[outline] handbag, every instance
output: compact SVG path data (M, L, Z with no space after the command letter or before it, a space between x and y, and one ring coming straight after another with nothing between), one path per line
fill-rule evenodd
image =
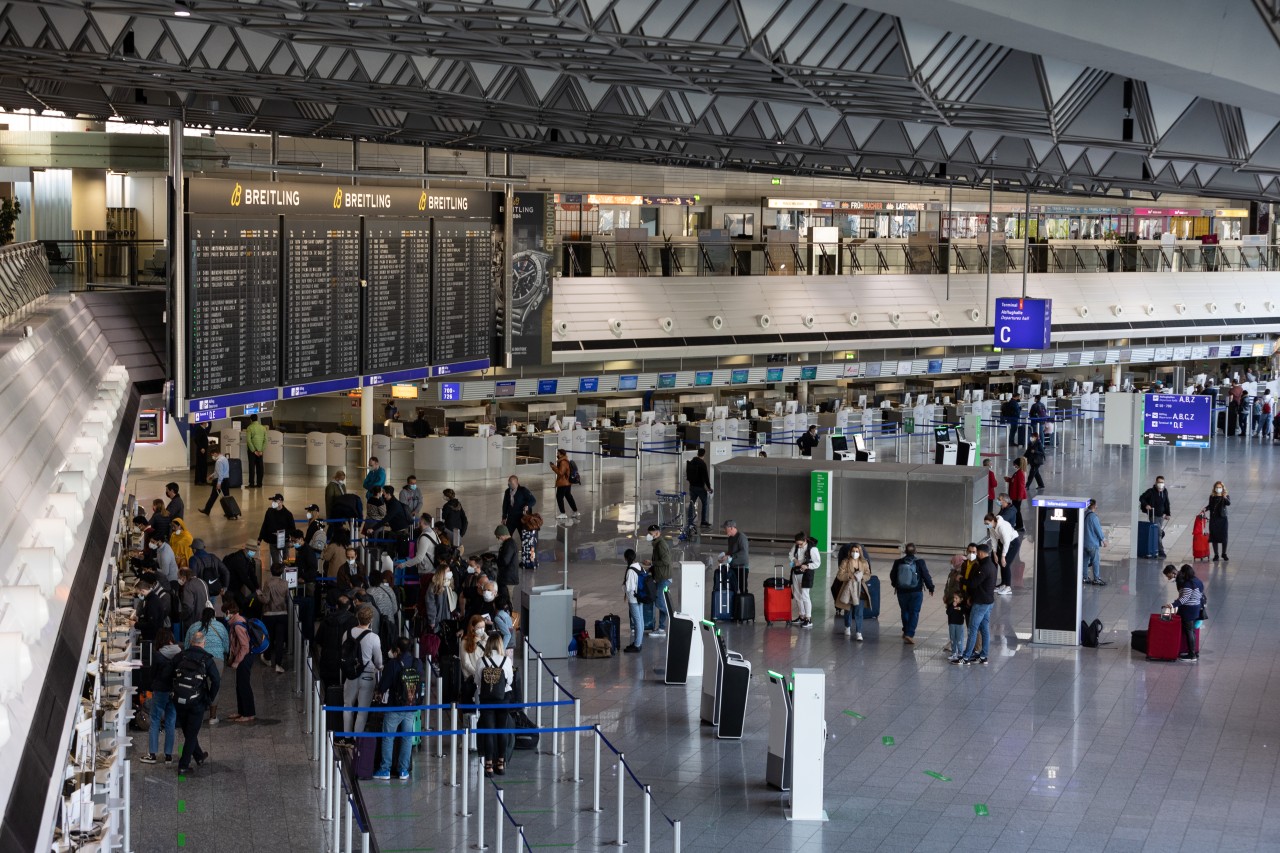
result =
M525 529L536 531L541 529L544 523L542 516L538 513L534 512L528 514L522 519L522 523Z
M854 604L853 587L854 580L850 579L843 584L837 597L836 602L844 609L852 609Z

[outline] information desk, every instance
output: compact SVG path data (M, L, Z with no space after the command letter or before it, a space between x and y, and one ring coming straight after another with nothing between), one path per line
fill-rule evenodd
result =
M767 458L738 456L717 465L717 517L735 519L740 529L751 538L790 542L796 531L808 529L812 471L832 471L831 506L833 540L898 545L911 540L924 549L952 549L981 538L987 491L986 469L980 467Z

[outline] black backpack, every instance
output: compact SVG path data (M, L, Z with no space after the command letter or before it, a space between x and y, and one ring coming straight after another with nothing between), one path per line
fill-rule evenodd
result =
M568 480L570 484L577 485L582 483L578 467L574 460L569 460L569 475Z
M500 665L494 665L487 655L483 659L485 666L478 672L479 692L479 702L485 704L495 704L505 702L507 690L507 681L505 673Z
M421 674L418 669L415 662L407 662L401 668L400 678L393 684L392 697L394 704L402 706L411 706L418 703L421 693Z
M361 642L366 635L372 633L369 629L365 629L358 634L348 632L342 643L340 655L340 670L344 680L353 680L359 678L365 668L365 664L361 650Z
M1099 638L1104 629L1103 624L1098 618L1089 623L1082 621L1080 630L1081 636L1081 644L1086 647L1092 648L1096 648L1100 646Z
M175 661L171 694L175 705L181 708L190 707L200 703L207 694L207 673L205 663L200 657L188 650L180 655Z

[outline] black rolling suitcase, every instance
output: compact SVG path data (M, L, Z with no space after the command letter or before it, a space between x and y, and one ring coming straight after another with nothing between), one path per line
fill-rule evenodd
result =
M241 518L241 511L237 501L234 496L227 495L220 498L220 506L227 520L235 520Z
M720 567L715 572L713 579L714 585L712 595L711 618L716 621L727 621L733 619L733 601L734 597L732 575L726 567Z
M621 621L619 616L615 614L610 614L595 622L595 638L600 639L609 639L616 654L623 648L620 644L620 631Z
M232 458L228 460L229 464L229 470L225 485L229 488L241 488L243 484L242 460L237 458Z
M738 622L754 622L756 610L754 594L744 590L737 593L733 599L732 611L733 621Z

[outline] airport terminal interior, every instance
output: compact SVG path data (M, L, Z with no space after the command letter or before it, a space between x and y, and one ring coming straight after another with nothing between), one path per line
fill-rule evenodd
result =
M201 851L724 850L801 851L1280 851L1277 597L1268 591L1280 458L1280 5L1264 1L1217 8L1080 0L1054 10L997 0L630 0L626 3L537 0L0 0L0 532L0 853ZM667 560L670 584L645 581L645 561ZM867 589L847 577L865 556Z

